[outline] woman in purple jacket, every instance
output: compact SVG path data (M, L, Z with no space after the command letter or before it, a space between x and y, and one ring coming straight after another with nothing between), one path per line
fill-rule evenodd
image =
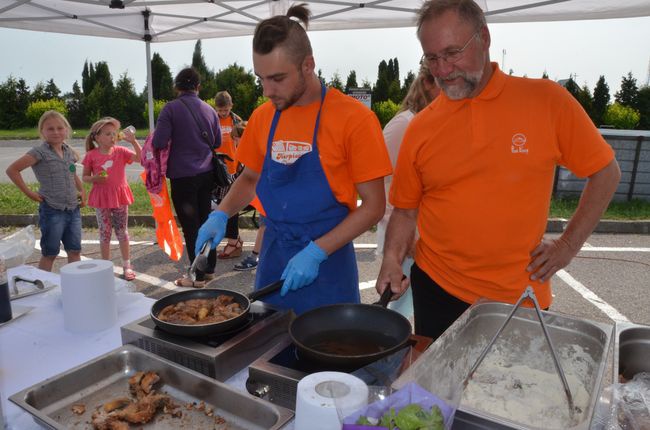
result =
M221 146L221 136L218 117L214 109L198 97L200 78L198 72L192 68L185 68L179 72L174 81L175 89L178 94L177 98L164 106L157 120L153 143L155 148L164 149L170 141L167 175L171 184L171 197L177 216L182 228L190 265L195 257L195 246L198 230L211 211L211 194L214 184L212 165L212 155L209 143L215 148ZM195 282L184 275L175 281L178 286L202 288L214 275L214 269L216 262L216 253L213 249L209 254L207 272L197 271ZM202 137L202 132L207 132L207 138Z

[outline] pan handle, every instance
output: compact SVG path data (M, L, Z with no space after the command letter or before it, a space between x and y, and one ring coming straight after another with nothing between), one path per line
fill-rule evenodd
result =
M247 296L251 302L255 301L262 297L274 292L279 291L283 285L284 280L279 280L265 286L258 290L252 292Z
M373 304L386 308L392 296L392 292L390 286L390 285L385 288L385 289L381 295L379 301L378 301Z
M374 304L386 308L392 297L392 292L389 284L385 289L381 295L379 301L372 303ZM401 280L403 281L403 280L407 278L406 275L403 275Z

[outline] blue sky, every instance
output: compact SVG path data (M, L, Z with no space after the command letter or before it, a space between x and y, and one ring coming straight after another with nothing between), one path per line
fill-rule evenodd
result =
M650 60L650 17L627 19L505 24L491 24L492 44L491 52L492 60L505 65L505 71L513 70L514 74L540 78L545 69L552 79L563 79L574 73L580 86L586 83L592 90L600 74L605 75L612 97L619 86L622 77L631 71L640 85L645 84ZM144 43L140 42L84 36L76 36L20 30L0 29L0 50L3 54L0 70L0 81L4 82L9 75L24 78L30 86L53 78L62 91L69 91L74 81L80 79L84 61L107 61L114 79L126 71L133 80L138 91L144 88L146 76ZM415 70L422 51L412 28L393 29L310 32L317 65L328 80L337 71L344 81L351 69L356 70L359 81L365 78L375 81L378 63L383 59L398 58L402 77L410 70ZM251 49L251 37L243 37L203 40L203 52L209 66L217 70L235 62L252 70ZM190 63L194 41L152 44L152 52L158 52L171 68L173 74Z

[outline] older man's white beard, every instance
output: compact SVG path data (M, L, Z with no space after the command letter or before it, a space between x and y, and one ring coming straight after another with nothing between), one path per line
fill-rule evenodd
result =
M457 71L452 73L443 79L438 77L435 78L436 83L446 95L449 99L458 100L469 97L476 89L483 75L483 70L475 72L467 72ZM464 81L459 84L447 84L447 82L460 77Z

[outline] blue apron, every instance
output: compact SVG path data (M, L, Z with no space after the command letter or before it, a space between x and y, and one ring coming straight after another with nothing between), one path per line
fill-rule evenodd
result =
M266 156L256 190L266 214L265 222L266 228L261 249L255 287L257 289L279 280L289 260L312 241L324 235L340 223L349 214L349 208L336 200L330 187L321 164L317 142L317 137L321 112L326 93L326 87L321 85L321 101L314 128L311 152L303 155L290 166L274 161L271 157L273 139L281 113L276 109L268 136ZM278 292L265 297L264 301L283 309L292 309L298 314L319 306L337 303L360 303L356 258L352 241L331 254L320 266L318 276L314 282L296 291L290 291L282 298Z

